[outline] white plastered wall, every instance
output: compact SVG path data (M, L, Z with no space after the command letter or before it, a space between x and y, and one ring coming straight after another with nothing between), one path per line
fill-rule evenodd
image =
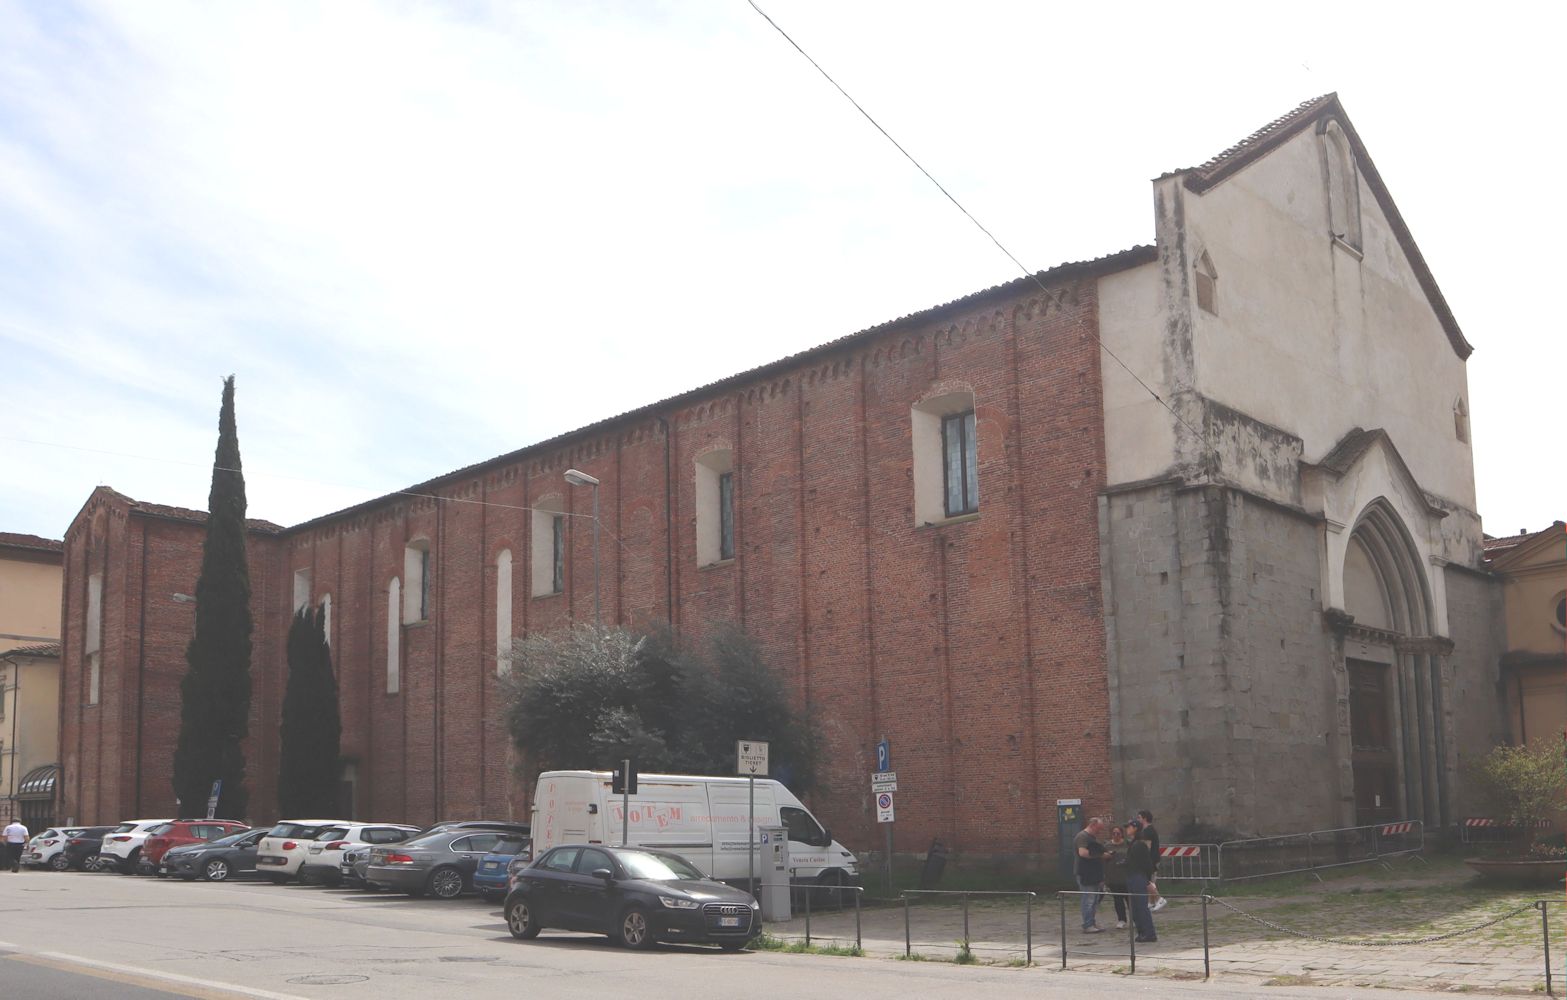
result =
M1102 342L1124 365L1102 354L1101 366L1108 484L1114 485L1154 478L1168 470L1174 460L1175 438L1174 417L1137 379L1169 399L1170 394L1164 356L1164 320L1158 265L1151 263L1108 275L1098 281L1099 331Z
M1361 177L1359 184L1363 259L1331 238L1326 167L1319 134L1308 129L1199 196L1184 191L1186 261L1207 249L1218 271L1217 316L1190 307L1196 388L1203 395L1302 439L1304 461L1317 462L1354 427L1386 429L1421 486L1467 510L1475 509L1472 454L1454 432L1453 407L1458 398L1467 399L1466 367L1453 348L1378 202Z

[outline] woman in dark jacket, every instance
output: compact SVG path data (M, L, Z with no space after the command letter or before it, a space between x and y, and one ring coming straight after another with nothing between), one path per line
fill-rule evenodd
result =
M1110 830L1110 838L1105 847L1104 863L1106 888L1112 895L1117 918L1117 928L1123 929L1127 926L1128 912L1126 873L1126 858L1130 843L1122 826L1112 826Z
M1145 837L1142 821L1135 819L1127 823L1129 835L1134 838L1128 850L1126 860L1126 885L1130 898L1133 922L1136 929L1136 941L1142 943L1158 941L1148 900L1148 886L1154 875L1155 864L1150 841Z

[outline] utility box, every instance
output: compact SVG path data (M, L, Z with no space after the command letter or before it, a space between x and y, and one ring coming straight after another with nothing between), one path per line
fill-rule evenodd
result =
M763 920L771 922L788 921L792 918L791 897L791 867L788 831L785 826L757 826L757 834L760 850L760 900Z
M1074 839L1083 828L1082 799L1057 799L1058 844L1059 858L1058 867L1059 875L1064 879L1074 879L1075 864Z

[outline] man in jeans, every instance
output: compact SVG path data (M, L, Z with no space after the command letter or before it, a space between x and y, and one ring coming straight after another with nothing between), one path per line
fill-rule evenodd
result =
M1079 891L1080 911L1084 933L1099 933L1102 929L1096 924L1096 911L1104 890L1105 873L1102 858L1104 850L1099 838L1105 825L1100 817L1090 817L1084 829L1074 837L1075 875Z

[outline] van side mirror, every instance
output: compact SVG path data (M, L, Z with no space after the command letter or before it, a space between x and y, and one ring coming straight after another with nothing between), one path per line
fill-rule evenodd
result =
M834 840L832 832L830 828L824 828L823 831L824 847L830 847Z
M611 869L605 868L600 868L591 872L592 876L608 882L613 880L613 873Z

